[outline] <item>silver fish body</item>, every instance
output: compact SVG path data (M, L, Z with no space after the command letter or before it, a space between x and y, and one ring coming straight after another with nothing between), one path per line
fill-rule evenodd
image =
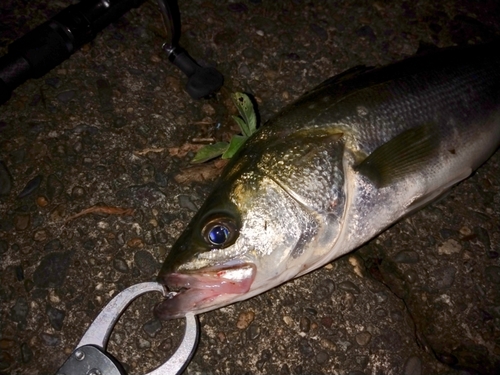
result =
M500 50L498 42L488 45L441 50L429 55L421 55L378 69L356 68L326 81L281 111L248 140L224 171L214 190L173 247L160 273L159 281L180 292L173 298L164 301L156 307L156 314L163 319L180 317L189 311L200 313L251 297L313 270L361 245L404 216L430 202L456 183L467 177L498 148L500 141Z

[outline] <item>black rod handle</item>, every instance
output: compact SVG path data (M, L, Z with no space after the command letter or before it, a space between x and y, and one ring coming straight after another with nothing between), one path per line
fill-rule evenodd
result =
M141 5L144 0L83 0L79 3L71 5L46 22L40 25L9 45L8 54L0 58L0 104L6 102L10 97L13 90L30 78L39 78L67 59L82 46L94 39L98 32L117 19L132 8Z

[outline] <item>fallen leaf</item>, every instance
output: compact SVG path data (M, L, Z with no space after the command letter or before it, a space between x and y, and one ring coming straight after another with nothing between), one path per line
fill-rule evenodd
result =
M176 156L180 158L184 157L185 156L190 152L196 152L205 145L201 144L185 143L185 144L179 147L174 147L168 148L169 155L172 156Z
M185 169L175 176L174 179L177 183L182 184L190 183L195 182L201 182L210 181L215 179L219 176L221 172L223 167L227 164L228 160L217 160L217 162L213 162L194 166Z

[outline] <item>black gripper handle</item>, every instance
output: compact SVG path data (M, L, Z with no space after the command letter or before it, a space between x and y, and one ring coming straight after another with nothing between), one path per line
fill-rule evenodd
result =
M188 77L188 81L186 85L186 90L193 99L200 99L209 96L217 91L222 87L224 80L223 75L213 67L203 67L197 64L189 55L185 50L178 46L169 50L169 60L183 72Z

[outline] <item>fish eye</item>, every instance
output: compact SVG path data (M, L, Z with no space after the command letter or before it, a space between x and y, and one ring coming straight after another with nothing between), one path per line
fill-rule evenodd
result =
M205 225L203 229L202 234L206 242L215 247L220 248L226 247L232 244L236 240L237 234L237 230L236 225L233 220L226 218L218 218L211 220Z

